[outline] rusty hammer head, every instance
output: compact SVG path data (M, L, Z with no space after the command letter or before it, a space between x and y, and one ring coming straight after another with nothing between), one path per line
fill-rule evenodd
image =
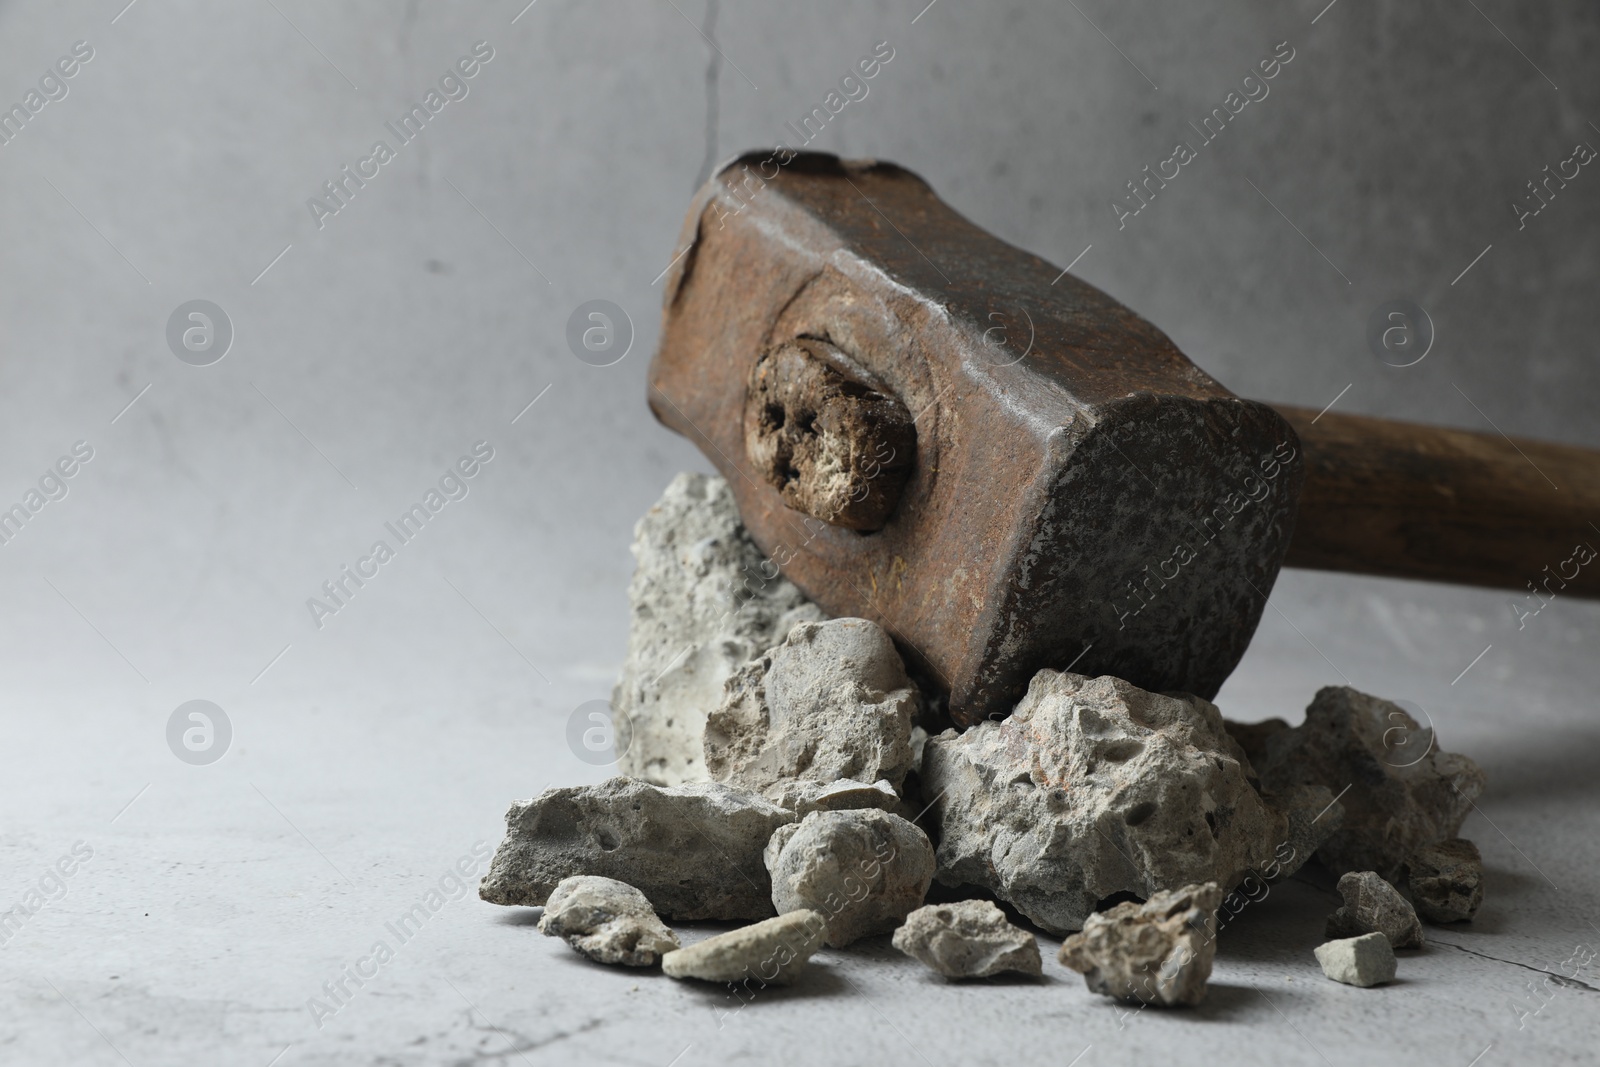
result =
M1119 676L1149 690L1215 695L1249 643L1288 546L1302 475L1295 432L1271 407L1236 397L1191 363L1159 330L1103 293L971 224L938 199L923 181L898 166L782 150L747 154L727 166L700 191L686 219L681 256L668 276L662 337L650 371L650 404L658 419L696 442L729 481L749 533L781 571L828 612L882 623L925 682L948 694L950 715L961 725L1007 714L1040 667Z

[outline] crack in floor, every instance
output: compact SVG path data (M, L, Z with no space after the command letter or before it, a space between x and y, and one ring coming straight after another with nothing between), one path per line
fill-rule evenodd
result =
M480 1033L495 1033L504 1040L508 1047L504 1052L480 1051L471 1059L458 1060L457 1065L463 1065L490 1060L505 1059L514 1054L520 1056L527 1052L536 1050L592 1031L604 1025L604 1019L590 1019L571 1030L558 1030L543 1038L535 1039L517 1031L508 1032L490 1022L487 1028L478 1026L468 1013L469 1027ZM512 1040L513 1033L517 1040Z
M1600 989L1578 980L1543 968L1538 968L1521 962L1488 955L1455 943L1432 938L1431 941L1481 958L1514 966L1546 976L1564 987L1596 993L1600 993Z

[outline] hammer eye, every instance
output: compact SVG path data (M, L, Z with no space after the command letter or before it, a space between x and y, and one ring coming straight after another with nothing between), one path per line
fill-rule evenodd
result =
M745 406L745 451L760 478L778 491L786 506L830 523L864 532L880 529L893 511L915 458L916 430L904 405L897 398L854 379L842 369L849 362L826 342L802 337L766 352L752 369Z

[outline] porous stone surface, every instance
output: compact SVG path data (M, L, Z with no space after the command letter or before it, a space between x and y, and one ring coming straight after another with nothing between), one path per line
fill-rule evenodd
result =
M1393 948L1420 948L1424 942L1422 927L1412 906L1397 889L1374 872L1347 872L1340 879L1337 887L1345 903L1328 918L1325 935L1331 939L1350 938L1372 932L1382 933Z
M702 742L706 714L720 704L725 681L736 668L782 639L796 621L823 619L823 613L786 579L748 536L726 483L719 477L684 472L676 477L659 500L636 524L632 550L637 566L629 589L630 619L628 653L612 697L613 713L629 725L631 742L618 759L618 772L660 785L706 780Z
M870 784L848 779L826 784L812 781L788 779L775 783L763 790L763 796L803 817L814 811L834 811L875 808L911 819L915 814L890 784L883 780Z
M787 913L752 925L714 936L691 946L667 953L662 959L663 972L674 978L691 978L714 982L767 985L789 985L804 968L812 955L822 943L825 929L823 917L814 912L803 910Z
M1383 933L1374 932L1359 936L1329 941L1313 950L1325 976L1337 982L1360 987L1370 987L1392 981L1397 971L1397 960L1390 942Z
M797 823L777 828L766 847L765 860L772 882L772 903L780 913L808 909L824 916L826 943L837 948L860 938L895 930L909 913L923 903L935 871L934 849L921 829L901 817L876 809L813 812Z
M1440 751L1433 730L1426 729L1398 705L1347 687L1326 687L1317 693L1301 726L1275 732L1263 738L1265 753L1255 766L1264 792L1277 795L1303 785L1321 785L1338 794L1345 813L1341 827L1318 849L1317 856L1336 874L1370 870L1393 882L1406 859L1420 847L1457 836L1461 823L1485 785L1484 773L1469 757Z
M1222 891L1214 882L1155 893L1143 904L1129 901L1088 917L1082 931L1066 939L1058 955L1061 963L1084 974L1087 987L1094 993L1161 1006L1194 1005L1203 1001L1215 953L1215 912L1221 901Z
M1010 923L1001 909L991 901L968 900L948 904L928 905L911 912L893 937L893 947L947 978L956 979L987 977L1006 972L1018 972L1035 976L1042 975L1041 958L1036 936Z
M911 734L920 699L888 634L877 624L866 619L843 618L817 623L797 623L780 644L733 672L720 705L708 717L704 733L705 766L713 779L757 790L791 779L830 783L844 778L869 783L884 779L898 789L913 764Z
M579 953L600 963L645 967L654 965L662 954L680 947L676 935L660 921L644 894L629 884L600 876L582 875L564 878L550 894L537 929L549 936L560 936Z
M794 814L758 795L712 782L663 787L619 776L593 786L551 789L531 800L514 802L506 814L507 833L479 887L482 899L506 905L544 905L561 880L579 873L623 880L641 891L660 916L673 919L751 919L772 915L771 887L763 859L763 849L777 827L794 821Z
M1050 933L1079 930L1099 901L1123 891L1147 900L1158 891L1212 881L1227 889L1274 859L1274 848L1286 838L1287 817L1268 808L1248 782L1243 753L1224 729L1216 706L1196 697L1152 694L1110 676L1093 678L1044 669L1033 678L1027 696L1005 721L980 723L960 735L950 730L928 741L921 770L923 796L929 796L939 838L938 876L942 884L984 887Z
M1414 907L1421 918L1434 923L1448 923L1471 920L1483 901L1482 867L1481 856L1476 845L1468 839L1452 838L1418 849L1407 862L1407 884Z

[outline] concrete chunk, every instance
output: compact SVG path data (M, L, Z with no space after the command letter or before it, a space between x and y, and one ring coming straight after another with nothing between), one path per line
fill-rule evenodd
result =
M1408 886L1415 909L1422 919L1435 923L1450 923L1470 920L1481 905L1484 894L1481 857L1475 844L1467 839L1453 838L1422 847L1407 862Z
M671 977L760 986L790 984L805 967L811 956L822 943L825 926L821 915L803 909L709 938L694 945L668 953L662 959L663 971Z
M1113 677L1090 678L1045 669L1035 676L1026 698L1005 721L980 723L960 735L951 730L927 741L921 775L939 830L939 880L947 884L984 887L1047 931L1062 933L1080 929L1099 901L1125 891L1146 899L1158 892L1204 881L1231 889L1250 871L1267 869L1288 832L1287 816L1268 807L1249 783L1242 750L1225 732L1216 706L1198 698L1149 693Z
M1412 906L1393 886L1372 871L1345 873L1337 885L1345 904L1332 914L1327 923L1326 934L1328 938L1346 939L1372 932L1383 933L1393 948L1418 948L1424 944L1422 927Z
M708 779L703 763L703 734L706 716L721 703L725 681L740 666L782 640L796 621L823 619L823 613L789 582L748 536L726 482L721 477L679 473L653 508L636 525L632 550L637 565L629 590L631 616L627 657L612 696L613 709L631 728L631 744L618 760L619 772L662 786Z
M910 912L922 904L934 874L934 851L924 832L909 821L877 809L814 812L795 824L778 827L766 847L765 859L772 878L772 900L780 914L806 909L822 914L826 925L825 942L837 948L869 935L892 932Z
M912 765L911 729L920 699L887 632L868 619L842 618L820 623L797 623L781 643L736 671L727 684L723 700L707 719L704 741L706 767L713 779L759 791L782 781L802 780L831 783L844 778L869 783L884 779L898 789Z
M1315 954L1325 976L1337 982L1365 988L1392 981L1397 971L1397 960L1389 941L1382 933L1372 932L1361 936L1329 941L1315 949Z
M680 948L676 935L659 920L645 895L631 885L611 878L581 875L563 879L548 898L538 929L548 936L562 936L573 949L596 962L639 967L653 966L664 953Z
M1318 850L1317 856L1337 875L1352 871L1373 871L1391 882L1398 880L1404 863L1418 848L1458 835L1461 824L1485 786L1484 772L1468 757L1439 750L1436 736L1398 705L1347 687L1327 687L1318 692L1300 726L1271 733L1258 741L1265 753L1255 764L1264 793L1286 793L1298 786L1323 786L1339 796L1344 812L1342 825Z
M950 979L983 978L1010 971L1036 976L1042 975L1041 958L1036 936L1010 923L1001 909L991 901L970 900L949 904L929 905L911 912L893 938L894 947Z
M1215 912L1221 901L1221 889L1213 882L1154 894L1146 903L1124 902L1107 911L1089 915L1082 931L1066 939L1058 955L1061 963L1084 974L1090 992L1160 1006L1193 1005L1203 1001L1215 953Z
M710 782L665 788L619 776L594 786L550 789L533 800L514 802L507 814L507 833L480 885L480 896L492 904L543 906L562 879L583 873L622 880L639 889L661 916L673 919L751 919L772 915L771 886L762 857L768 839L778 827L794 821L794 814L755 794Z

